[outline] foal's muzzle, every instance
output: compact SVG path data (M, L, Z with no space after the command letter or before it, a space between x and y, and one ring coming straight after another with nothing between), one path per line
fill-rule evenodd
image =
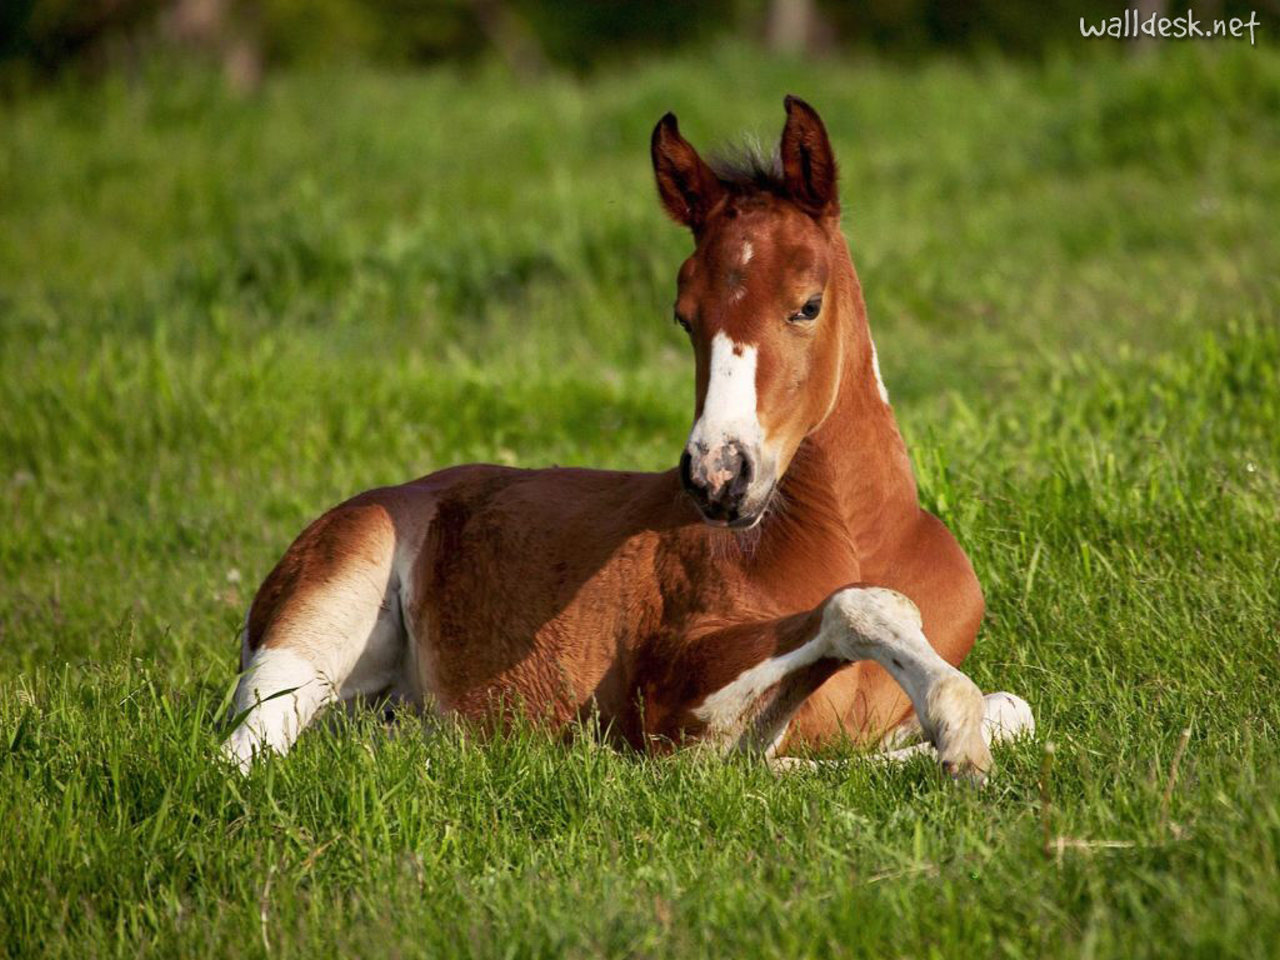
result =
M758 471L752 455L737 441L728 441L710 450L699 443L691 443L681 456L680 471L682 483L707 522L717 526L750 527L759 519L761 509L753 509L749 495Z

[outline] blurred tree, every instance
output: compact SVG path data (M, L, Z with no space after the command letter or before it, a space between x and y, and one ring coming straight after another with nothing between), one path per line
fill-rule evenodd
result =
M0 0L0 75L47 76L67 65L95 70L113 64L131 65L146 56L172 49L195 50L217 64L237 88L252 89L266 66L294 63L326 64L347 59L397 65L467 60L492 52L522 78L535 76L552 65L581 71L623 57L670 50L728 34L760 40L772 51L793 55L822 53L841 45L903 56L996 49L1010 54L1037 56L1050 48L1082 53L1099 47L1080 43L1078 19L1099 20L1116 15L1126 4L1111 0L895 0L867 0L858 4L831 0L473 0ZM1172 16L1194 7L1199 17L1247 16L1253 8L1280 13L1280 0L1150 0ZM1129 0L1146 9L1149 0Z
M522 16L503 0L471 0L476 19L490 44L516 76L529 79L545 72L548 64L539 39Z
M485 34L471 0L256 0L262 11L268 63L323 63L346 60L361 60L384 63L426 63L448 59L470 59L485 49Z
M200 50L220 62L229 86L240 93L247 93L257 89L261 81L263 69L263 57L259 11L256 5L237 3L232 0L175 0L161 19L162 30L171 42Z
M33 72L47 75L67 62L82 61L91 66L101 66L132 51L153 29L157 16L168 0L3 0L0 5L0 60L19 60Z
M772 0L769 4L766 32L766 38L769 49L773 52L789 55L799 55L809 50L816 28L816 5L814 0Z
M613 59L644 53L668 51L730 33L738 33L745 22L751 22L750 11L745 17L736 0L704 0L698 3L672 0L512 0L511 7L520 12L539 37L549 60L582 71Z

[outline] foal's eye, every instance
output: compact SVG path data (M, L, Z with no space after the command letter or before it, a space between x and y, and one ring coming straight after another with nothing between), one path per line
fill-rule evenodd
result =
M689 321L678 312L673 312L674 323L679 326L687 333L691 333L691 325Z
M789 320L793 322L809 321L814 319L819 315L822 305L822 295L816 295L807 301L798 313L792 315Z

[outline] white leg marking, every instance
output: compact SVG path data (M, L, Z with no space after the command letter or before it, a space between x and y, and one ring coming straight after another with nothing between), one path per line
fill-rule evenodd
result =
M988 746L1035 733L1035 723L1030 706L1022 699L1010 693L1001 692L985 695L984 700L984 713L982 723L982 736ZM888 732L879 744L880 752L872 755L871 759L884 763L903 763L917 756L926 755L937 761L937 751L933 745L924 739L924 732L914 714L904 722ZM773 757L766 753L771 770L777 774L821 769L819 762L789 757Z
M936 759L936 750L932 744L927 741L873 755L873 759L888 763L900 763L905 762L916 756L927 755Z
M322 706L336 699L336 692L332 683L322 676L310 659L290 649L270 648L256 651L240 681L234 699L234 711L239 714L247 710L248 714L223 745L222 754L247 773L256 752L271 751L282 754L288 750L306 724Z
M1021 736L1034 734L1035 728L1034 715L1026 701L1010 693L1001 692L985 695L981 734L988 746L1013 740ZM913 716L902 724L887 733L879 746L883 752L876 758L890 762L902 762L922 754L935 755L934 746L926 741L904 746L913 740L925 736L919 722Z
M872 660L885 667L911 699L924 734L936 747L943 767L953 775L983 781L992 763L985 736L986 703L973 681L939 657L922 632L920 613L907 597L885 588L849 588L835 594L827 604L816 636L790 652L761 661L706 697L693 713L706 724L705 742L723 747L741 742L748 724L756 717L761 697L795 671L828 656L851 661ZM1022 716L1010 698L994 703L1002 711L1002 730ZM773 738L766 753L770 757L781 739Z
M746 670L728 684L710 694L693 712L697 718L708 725L704 737L707 742L722 746L728 746L740 741L762 695L793 672L832 654L828 641L820 635L788 653L765 660ZM766 752L772 753L781 737L781 732L773 741Z
M900 724L886 732L879 743L878 748L881 752L888 752L920 742L925 738L925 734L914 712Z
M803 771L812 772L822 769L822 765L819 761L803 758L766 756L767 764L771 772L779 775Z
M919 610L905 596L884 588L850 588L833 595L824 612L821 631L840 657L850 660L871 659L883 666L910 697L926 737L936 745L940 760L949 773L982 781L991 765L990 753L983 736L984 702L981 693L969 678L941 658L922 632Z

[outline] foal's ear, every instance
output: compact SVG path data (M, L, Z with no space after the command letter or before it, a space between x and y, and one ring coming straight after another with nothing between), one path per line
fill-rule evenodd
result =
M809 104L797 97L789 95L784 100L787 117L780 144L780 153L784 179L790 198L805 211L815 216L837 213L838 208L836 163L824 125L818 114Z
M651 140L651 153L658 190L664 207L669 215L677 222L688 227L696 233L700 231L711 211L724 193L724 188L714 173L693 148L679 133L676 117L668 112L656 125Z

